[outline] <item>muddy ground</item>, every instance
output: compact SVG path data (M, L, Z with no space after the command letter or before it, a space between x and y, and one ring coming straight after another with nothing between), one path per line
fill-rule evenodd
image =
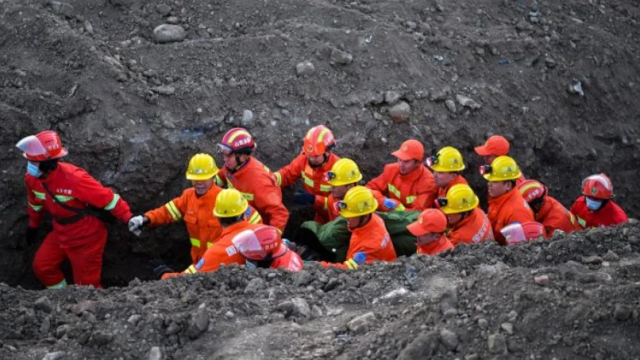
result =
M470 248L446 259L410 259L393 265L376 265L355 274L322 273L312 269L309 283L296 283L298 275L254 273L233 269L215 275L99 291L76 289L60 292L32 292L12 288L40 289L29 267L35 248L25 248L26 210L24 163L14 146L21 137L49 128L58 131L71 152L66 160L83 167L122 195L137 214L165 203L189 185L183 177L187 161L196 151L215 152L215 144L231 126L247 126L259 143L258 157L274 170L290 161L300 150L302 136L311 125L327 124L338 137L338 155L356 159L368 179L378 174L403 139L420 138L430 152L447 145L460 148L469 166L464 175L482 196L485 184L475 171L481 160L472 152L491 133L506 135L526 175L548 184L552 195L568 206L579 194L580 181L589 174L604 171L613 179L618 201L632 217L639 217L640 192L636 190L639 138L639 9L637 1L568 0L564 1L453 0L445 1L257 1L0 0L0 156L0 280L10 286L3 289L3 350L11 358L37 358L45 351L62 350L81 358L143 358L154 345L170 358L227 357L254 358L332 357L415 358L409 345L417 335L442 358L528 357L531 352L545 358L634 358L639 352L626 340L637 334L637 265L637 248L624 242L635 226L614 230L599 240L612 242L624 259L606 266L565 263L580 258L585 235L553 245L531 245L522 249ZM180 226L154 230L135 240L122 226L112 226L105 257L103 284L124 287L134 279L149 280L148 258L161 256L178 269L188 261L188 243ZM443 285L456 285L458 313L429 315ZM293 297L304 298L311 310L310 317L283 318L271 308ZM375 331L355 336L343 326L348 319L369 310L376 315ZM189 318L204 301L211 320L204 334L194 341ZM509 355L487 355L487 337L504 331ZM243 295L246 283L254 282L274 291L273 300ZM494 264L498 260L509 267L490 279L476 274L481 263ZM100 303L85 315L70 314L67 307L88 298ZM401 286L410 291L402 300L372 300ZM407 266L417 268L419 286L409 289L403 279ZM618 303L636 309L622 322L611 317ZM531 283L532 271L548 273L551 285L543 288ZM276 338L256 340L266 355L248 352L250 340L265 332ZM162 24L181 26L173 39L153 31ZM53 311L34 310L33 299L47 295ZM437 335L454 342L444 328L455 333L461 345L433 345ZM287 234L292 235L306 212L295 210ZM334 279L345 285L338 292L318 290ZM571 315L574 326L549 321ZM603 255L613 245L584 249ZM608 283L599 281L602 272L614 272ZM503 322L512 323L514 335L501 328ZM486 328L476 326L481 315L488 323ZM132 313L143 317L125 324ZM290 205L291 188L285 192L285 202ZM526 265L507 260L517 255ZM227 309L236 315L225 319Z

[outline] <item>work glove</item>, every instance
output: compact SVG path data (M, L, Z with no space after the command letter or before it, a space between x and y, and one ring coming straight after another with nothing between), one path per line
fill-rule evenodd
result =
M150 259L148 265L150 269L152 269L155 278L159 280L161 279L164 274L174 272L174 270L167 266L165 262L163 260L159 259Z
M362 265L366 260L367 257L366 253L362 252L356 252L352 258L358 265Z
M315 201L315 195L308 193L304 191L299 191L294 194L294 199L293 197L294 204L303 205L313 205Z
M37 240L38 230L38 228L28 227L26 233L26 245L29 247L35 244Z
M383 202L383 206L384 206L388 209L394 211L404 211L405 209L404 205L397 201L389 198L384 198Z
M142 215L136 215L138 216L133 216L129 221L128 223L129 231L136 235L136 236L140 236L143 228L145 224L145 217Z

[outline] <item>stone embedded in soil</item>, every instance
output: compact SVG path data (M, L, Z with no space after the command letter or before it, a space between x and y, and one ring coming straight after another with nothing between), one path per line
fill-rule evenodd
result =
M601 257L593 255L594 256L582 257L581 262L585 264L596 265L600 264L604 261L603 260Z
M439 334L440 336L440 340L446 348L450 351L455 351L459 345L459 341L457 335L453 332L445 328L444 328L442 329L441 329Z
M89 300L86 300L72 306L71 311L73 313L76 315L80 315L84 312L86 311L91 312L95 312L98 306L98 302Z
M353 57L350 53L337 49L333 49L331 53L330 58L331 63L345 65L352 63L353 59Z
M539 285L544 286L548 285L549 283L549 276L547 275L540 275L535 277L534 278L534 282Z
M313 275L308 271L304 270L298 272L293 275L293 279L294 285L299 286L305 286L312 282L314 279Z
M456 113L457 109L454 101L450 99L449 99L445 101L445 105L448 110L452 113Z
M192 315L188 330L188 334L190 338L194 339L199 337L203 332L207 330L209 323L209 314L205 305L203 304L199 306L197 311Z
M401 101L395 105L389 110L389 114L392 120L397 123L401 123L407 121L411 114L411 109L408 103L404 102L405 101Z
M166 4L159 4L157 5L156 6L156 12L161 15L164 16L165 16L169 15L172 9L171 6L170 6Z
M149 351L147 359L150 360L163 360L163 354L160 348L161 347L153 346Z
M347 328L351 331L356 334L362 334L367 333L372 325L376 320L376 315L372 312L370 312L354 318L347 323Z
M493 334L488 336L488 347L490 352L494 354L508 354L506 339L503 334Z
M306 60L296 65L296 72L298 76L307 76L312 75L315 71L315 66L310 61Z
M483 318L479 319L478 320L478 326L482 329L487 329L489 325L487 320Z
M301 298L293 298L291 301L293 306L292 310L292 314L301 316L305 317L309 317L310 315L310 308L308 304L305 299Z
M632 313L632 309L628 306L623 304L616 304L614 311L614 315L616 319L622 321L626 320L630 317Z
M501 324L501 329L502 329L509 334L513 334L513 324L506 322Z
M439 346L439 334L435 332L421 333L403 349L398 356L396 360L407 360L424 359L434 355L437 351Z
M55 351L57 352L48 353L41 359L43 360L62 360L66 358L66 353L63 351Z
M456 94L456 99L461 106L475 110L480 109L482 106L480 104L473 100L465 96L458 94L457 96Z
M393 105L399 101L401 97L401 94L395 91L387 91L384 95L384 101L390 105Z
M235 314L231 311L227 311L224 316L225 316L225 318L229 319L233 319L235 316Z
M469 354L465 356L464 360L479 360L479 357L477 353L471 353L473 354Z
M162 95L172 95L174 94L176 90L175 87L171 86L159 86L155 87L152 87L151 90L152 91Z
M53 307L52 303L48 297L44 296L39 298L34 302L34 306L35 308L44 312L49 313L53 311Z
M252 128L255 124L255 118L253 113L251 110L245 109L243 112L241 120L241 126L248 129Z
M614 252L611 250L610 250L604 255L603 260L605 260L611 262L617 261L619 260L619 256Z
M186 37L186 32L182 26L179 25L163 24L155 28L153 31L154 38L156 42L161 43L182 42Z

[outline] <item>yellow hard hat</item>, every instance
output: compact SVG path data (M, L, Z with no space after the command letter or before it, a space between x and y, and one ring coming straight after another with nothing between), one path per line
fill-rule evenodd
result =
M439 150L437 154L426 159L426 163L433 171L442 172L457 172L461 171L465 169L465 167L461 153L456 149L452 147L448 146L443 148Z
M219 171L214 159L210 154L200 153L193 156L190 160L186 174L186 178L189 180L207 180L215 176Z
M437 200L442 212L446 214L455 214L470 211L476 208L479 203L479 199L471 188L471 187L465 184L458 184L451 187L448 191L445 198L440 198Z
M217 196L213 214L218 217L226 218L238 216L244 213L248 207L248 202L238 190L232 189L223 189Z
M340 209L340 215L347 219L372 213L377 209L378 203L370 189L363 186L355 186L347 191L343 200L338 202L338 206Z
M340 186L349 184L356 183L362 179L362 175L357 165L352 159L343 158L334 163L331 170L327 173L328 179L329 184L333 186Z
M521 172L515 160L510 157L506 156L500 156L493 160L491 166L484 165L480 167L480 171L485 179L491 182L504 181L511 180L515 180L521 177Z

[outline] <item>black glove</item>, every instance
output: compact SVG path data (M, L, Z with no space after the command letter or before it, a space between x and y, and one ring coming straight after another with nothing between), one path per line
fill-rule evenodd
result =
M304 191L299 191L294 194L294 196L293 200L294 204L303 205L313 205L315 201L315 195L308 193Z
M36 243L37 239L38 232L39 228L28 227L26 233L26 243L29 247Z
M151 259L148 264L150 269L152 269L155 278L160 279L161 279L164 274L174 272L174 270L167 266L165 262L163 260L159 259Z

